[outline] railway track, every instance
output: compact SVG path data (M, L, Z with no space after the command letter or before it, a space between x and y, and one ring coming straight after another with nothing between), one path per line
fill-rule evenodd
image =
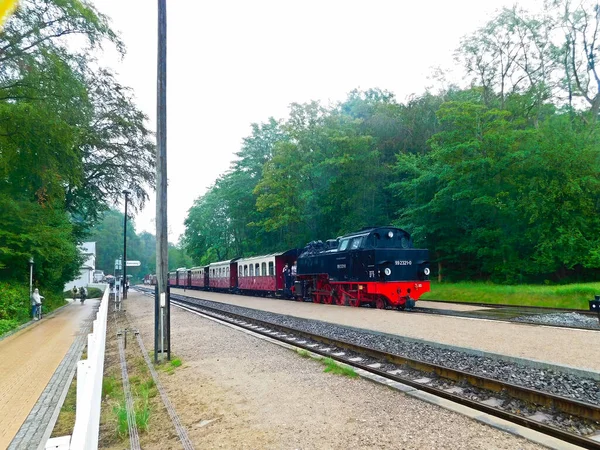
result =
M418 360L297 329L199 304L197 299L171 293L171 302L181 307L265 336L282 341L308 351L366 371L389 380L394 381L520 425L581 447L600 450L600 441L593 439L600 429L600 406L509 383ZM562 422L561 417L575 418L589 426L587 435L580 434L557 424ZM154 296L153 290L137 288L149 295Z
M533 309L531 307L501 306L496 305L488 306L481 304L475 305L480 307L489 309L470 311L462 311L416 306L412 312L425 314L488 320L537 326L544 326L582 330L600 331L600 322L597 327L595 322L589 326L574 325L561 323L543 322L536 322L534 317L539 315L554 314L576 313L587 317L594 318L595 314L588 311L574 310L561 310L542 308L541 307ZM467 305L463 303L451 303L456 304ZM519 316L520 320L513 320ZM449 303L440 301L438 303ZM532 319L527 320L528 316Z

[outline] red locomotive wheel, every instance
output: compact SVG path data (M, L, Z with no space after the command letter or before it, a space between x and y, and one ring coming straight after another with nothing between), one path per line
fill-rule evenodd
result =
M375 307L378 309L385 309L386 307L386 302L384 298L380 297L378 297L375 302Z
M324 286L323 285L323 290L329 292L329 294L325 294L322 296L323 302L323 303L328 304L332 304L334 300L333 295L333 288L328 284Z
M359 307L360 305L360 303L358 299L354 298L350 298L349 301L349 305L353 307Z
M347 305L346 300L346 295L344 294L336 297L335 300L336 305L342 306L346 306Z

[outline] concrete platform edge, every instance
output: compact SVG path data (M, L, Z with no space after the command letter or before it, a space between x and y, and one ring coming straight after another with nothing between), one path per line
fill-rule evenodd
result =
M42 439L39 446L38 445L38 450L44 450L47 442L49 440L57 421L61 410L75 375L77 366L75 365L72 370L67 379L66 383L60 396L57 404L46 429L44 432ZM80 359L84 348L82 347L78 358L76 359L79 360Z
M532 359L528 359L480 350L468 347L461 347L448 344L439 343L431 341L399 335L378 332L373 330L361 329L354 327L347 327L364 332L365 330L374 333L402 339L411 342L423 344L442 349L448 350L452 350L465 353L476 356L487 357L494 359L517 364L538 369L548 370L552 370L577 376L583 378L588 378L596 381L600 381L600 372L569 366L563 365Z
M422 401L447 409L470 418L486 425L553 449L562 450L580 449L580 447L543 434L533 430L481 412L440 397L416 389L407 385L389 380L361 369L355 369L356 373L362 378L386 386L404 393ZM252 336L275 344L292 351L304 350L291 344L285 343L220 320L202 314L184 307L173 305L212 321ZM324 356L308 351L309 355L315 359L325 358ZM342 363L337 363L343 366L348 366Z

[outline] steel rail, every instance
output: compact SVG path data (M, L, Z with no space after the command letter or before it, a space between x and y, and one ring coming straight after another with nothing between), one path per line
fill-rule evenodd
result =
M422 301L443 304L448 304L470 306L485 307L497 309L516 308L523 308L527 309L560 313L575 312L587 315L596 316L596 313L585 309L565 308L556 307L556 308L544 306L526 305L495 304L493 303L469 302L451 301L436 299L422 299Z
M290 343L284 339L273 335L272 331L277 330L286 334L291 334L381 360L397 365L403 365L428 373L434 373L440 377L460 382L465 382L476 387L496 392L504 392L512 397L541 406L549 407L568 414L600 422L600 407L595 405L516 385L454 369L400 356L341 340L330 338L278 324L249 317L196 303L178 294L172 294L171 298L174 303L180 303L187 307L214 318L268 337ZM429 386L359 363L349 361L342 357L301 344L293 341L292 345L364 370L375 374L492 415L573 444L587 448L600 449L600 442L521 416L439 389ZM238 322L251 322L265 329L260 330ZM229 316L234 319L224 319L223 315Z
M411 313L418 313L422 314L453 317L466 318L478 320L488 320L512 324L516 324L536 326L541 326L579 330L600 332L600 328L594 328L576 325L569 325L552 323L548 323L522 320L517 321L509 318L488 316L482 312L481 315L472 313L480 311L458 311L416 306ZM563 314L566 312L555 311L556 314ZM582 311L577 311L577 313L582 313ZM528 315L525 311L523 315ZM493 308L497 310L502 308Z

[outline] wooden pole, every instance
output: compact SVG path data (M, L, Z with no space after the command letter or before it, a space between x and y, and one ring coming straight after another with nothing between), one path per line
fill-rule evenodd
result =
M162 360L166 350L170 353L170 337L166 331L170 329L166 315L168 298L167 291L168 269L167 201L167 145L166 72L166 0L158 0L158 43L157 66L157 169L156 225L157 249L156 253L157 289L158 298L155 304L159 311L155 316L158 320L155 324L155 362L157 362L159 352Z
M127 253L127 249L126 244L127 240L126 236L127 230L127 215L128 197L129 191L127 190L122 191L125 195L124 223L124 239L123 246L124 244L123 253L123 258L122 262L123 266L123 299L127 299L127 274L126 269Z

